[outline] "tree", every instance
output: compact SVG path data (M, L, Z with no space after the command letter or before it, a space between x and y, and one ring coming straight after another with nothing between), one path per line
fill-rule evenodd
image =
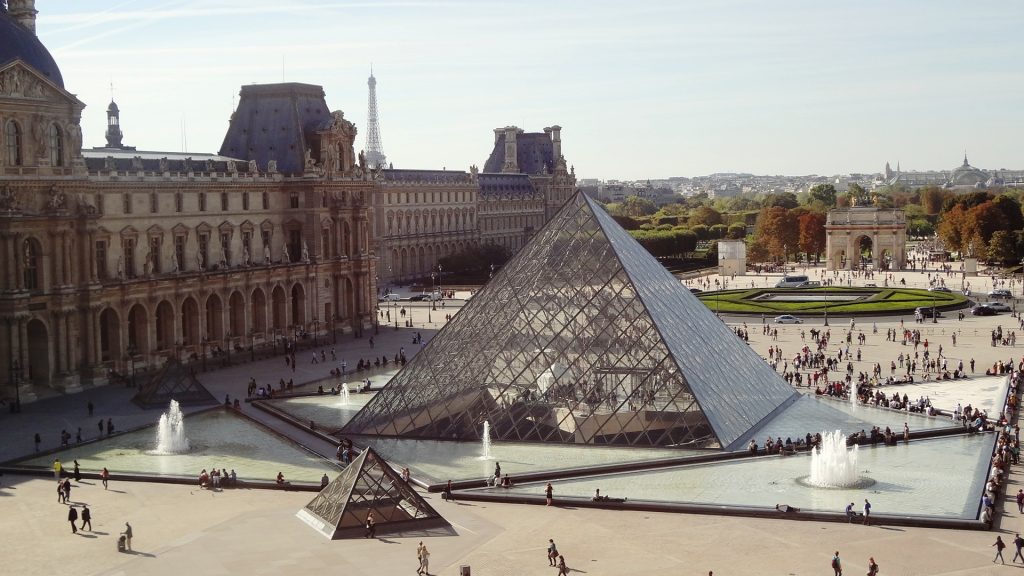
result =
M1019 254L1017 240L1015 236L1012 232L1005 230L999 230L994 233L989 241L988 250L988 257L1005 265L1006 264L1017 263Z
M777 258L787 258L790 251L798 250L799 232L799 226L788 210L782 207L776 206L763 208L758 216L755 237L760 244L764 246L769 256Z
M690 214L689 219L689 223L691 227L701 224L709 227L723 222L721 213L710 207L706 206L702 206L693 210Z
M716 224L710 227L711 233L711 237L717 239L721 239L726 238L728 231L728 227L723 224Z
M994 199L993 203L1003 215L1005 222L1004 226L1006 230L1018 230L1024 228L1024 216L1019 201L1013 195L1004 193Z
M799 205L799 203L794 193L784 192L783 193L771 194L766 197L763 202L763 208L777 207L781 207L787 210L795 208Z
M942 210L944 203L949 195L946 190L933 186L921 189L919 194L920 198L920 204L925 214L933 216L938 215Z
M933 224L926 219L922 218L916 218L908 222L908 232L911 236L918 237L929 237L935 234L935 228Z
M964 241L962 233L966 219L966 214L961 205L954 205L951 209L945 212L940 218L937 233L944 243L947 249L958 252L962 250Z
M819 184L812 187L809 192L809 200L819 202L827 208L835 207L837 194L834 185L830 184Z
M505 264L511 257L510 251L506 247L490 243L479 246L472 246L454 254L440 258L438 262L446 274L450 273L457 274L478 273L490 271L490 265L499 267Z
M800 250L809 255L813 254L815 258L815 263L819 262L821 253L824 251L826 244L826 232L825 227L826 219L826 215L816 212L811 212L801 215L798 220L799 230L799 246Z
M622 204L621 214L635 218L655 214L658 210L654 203L648 199L633 195L628 197Z
M987 247L991 238L996 231L1008 229L1004 212L992 201L987 201L973 207L967 211L961 232L962 238L970 238L975 244L975 249L982 249Z
M734 223L729 225L727 235L728 239L743 239L746 235L746 225L741 223Z
M702 224L693 226L690 229L696 236L699 240L706 240L710 238L710 230L708 226Z

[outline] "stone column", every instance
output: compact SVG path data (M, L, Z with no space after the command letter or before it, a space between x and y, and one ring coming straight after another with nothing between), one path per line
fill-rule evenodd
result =
M63 310L55 310L51 315L51 325L50 336L52 343L51 349L55 352L54 372L54 376L61 376L67 373L65 366L66 354L64 332L65 332L64 319L65 314Z
M21 247L21 234L13 234L13 257L14 269L13 273L14 279L14 287L19 290L24 289L24 274L22 273L23 265L22 255L20 251Z
M73 258L74 248L73 238L71 234L66 233L63 235L65 250L65 285L71 285L76 283L76 278L74 273L76 268L75 263L75 259Z
M88 235L88 245L85 250L85 258L88 263L89 275L88 279L90 283L95 283L98 281L96 255L95 251L96 241L94 232L90 232Z

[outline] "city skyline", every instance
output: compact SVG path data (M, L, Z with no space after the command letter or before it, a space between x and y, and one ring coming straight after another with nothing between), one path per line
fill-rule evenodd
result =
M1024 19L1024 7L1005 1L966 6L955 2L859 3L855 6L813 3L697 2L582 3L350 2L311 1L283 4L262 0L123 2L113 6L93 1L51 2L39 1L38 33L61 67L67 87L88 105L82 119L85 146L102 146L110 84L121 109L125 144L148 150L180 151L215 152L219 149L241 85L287 81L323 85L331 109L341 109L358 127L357 149L365 147L367 78L374 65L384 151L396 167L466 169L484 164L496 127L514 124L531 133L556 123L563 126L564 153L580 177L623 180L733 172L798 175L880 171L886 160L907 170L943 170L959 165L965 148L973 164L986 169L1022 168L1009 138L1024 123L1017 103L1024 81L1015 71L1024 43L1013 31Z

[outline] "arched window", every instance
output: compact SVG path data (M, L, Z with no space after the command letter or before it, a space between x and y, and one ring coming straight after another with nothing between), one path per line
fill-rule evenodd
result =
M38 242L30 238L25 240L23 244L24 266L23 270L24 276L24 285L27 290L38 290L41 286L41 282L39 277L40 269L40 252Z
M5 127L5 139L7 151L7 160L9 165L18 166L22 165L23 161L22 154L22 132L20 127L17 122L13 120L9 120Z
M55 124L51 124L49 130L49 146L51 166L59 167L64 165L64 148L63 137L60 128Z

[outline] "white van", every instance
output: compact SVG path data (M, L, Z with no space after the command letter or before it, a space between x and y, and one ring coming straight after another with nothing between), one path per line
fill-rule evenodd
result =
M389 293L380 297L378 301L381 302L398 301L402 300L401 299L400 295L396 293Z
M776 285L777 288L791 288L804 287L802 285L808 282L809 280L808 276L804 275L785 275Z

